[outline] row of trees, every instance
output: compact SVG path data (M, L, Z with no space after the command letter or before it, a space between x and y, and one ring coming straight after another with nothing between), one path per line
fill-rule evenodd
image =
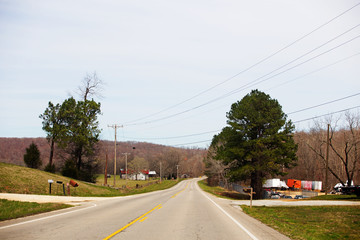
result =
M97 162L95 158L96 147L99 140L100 129L97 119L98 115L101 114L100 103L88 98L97 92L101 82L94 73L92 76L86 76L83 83L83 86L79 88L82 100L75 100L74 97L70 97L60 104L54 104L50 101L44 113L39 116L42 119L43 129L47 134L47 139L50 144L50 153L49 162L45 168L46 171L55 172L55 166L53 163L55 144L61 149L61 154L65 161L62 171L63 175L87 181L95 181L94 175L95 173Z
M185 174L192 177L197 177L203 174L204 170L204 165L203 160L206 150L192 150L195 152L192 156L191 154L185 155L184 149L168 148L164 149L163 151L159 150L156 155L152 155L148 153L143 156L139 155L142 153L137 153L137 147L131 154L127 156L127 167L129 171L135 172L139 172L142 170L151 170L156 171L159 176L160 172L160 164L161 166L161 173L162 177L170 178L176 178L178 173L180 175ZM125 167L125 157L119 159L118 166L124 169ZM113 165L109 163L108 168L108 172L112 173L113 169Z
M280 104L268 95L259 91L254 90L240 101L234 103L227 114L228 126L224 128L220 134L214 136L205 161L206 165L206 172L210 184L216 184L220 181L226 182L233 182L244 181L250 184L256 193L255 198L262 198L262 184L266 178L275 177L281 178L287 174L287 178L292 178L308 180L319 180L325 182L325 171L329 172L329 182L327 190L336 183L340 183L345 186L352 184L353 180L360 180L360 115L347 113L342 117L335 119L330 117L321 121L316 121L309 132L300 132L294 133L294 126L291 122L286 120L286 115L282 112ZM327 143L329 148L328 163L326 165L327 152ZM329 126L329 138L327 134L327 126Z
M329 179L328 190L330 190L329 186L334 186L337 182L345 186L350 185L353 181L358 183L360 179L360 118L359 114L347 112L336 119L332 116L319 121L315 121L313 126L309 132L298 132L295 139L299 145L299 149L297 154L299 159L298 166L289 172L289 176L305 179L312 179L325 181L326 162L327 150L327 141L329 145L328 163ZM327 128L329 125L329 138L327 135Z

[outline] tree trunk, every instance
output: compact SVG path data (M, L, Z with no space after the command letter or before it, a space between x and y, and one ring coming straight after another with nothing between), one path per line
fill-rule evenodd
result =
M77 165L77 169L79 172L82 165L82 146L78 148L76 152L78 158Z
M54 149L54 141L55 140L51 139L51 144L50 153L49 162L49 166L52 166L53 159Z
M262 179L262 175L260 171L254 171L251 175L251 186L253 189L253 190L255 193L253 197L253 199L262 199L263 195Z

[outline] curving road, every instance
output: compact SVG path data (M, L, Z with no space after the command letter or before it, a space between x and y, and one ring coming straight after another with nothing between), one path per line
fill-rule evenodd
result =
M202 191L197 184L198 178L181 182L171 189L138 195L105 199L101 199L84 204L79 207L0 223L0 239L129 239L154 239L159 240L166 239L179 240L187 239L191 240L204 239L254 239L289 239L274 230L249 217L238 209L229 205L229 201L217 198Z

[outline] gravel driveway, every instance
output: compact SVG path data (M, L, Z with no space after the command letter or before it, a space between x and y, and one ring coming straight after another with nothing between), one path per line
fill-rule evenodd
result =
M4 199L18 201L30 202L45 203L62 203L76 205L86 202L95 201L105 200L109 198L103 197L85 197L63 196L41 195L22 194L4 193L0 193L0 199Z
M333 205L337 206L344 205L356 205L360 206L360 201L340 201L318 200L294 200L296 199L291 200L287 199L288 200L280 199L270 199L268 200L253 200L252 205L255 206L328 206ZM230 200L232 206L233 205L250 205L250 201L248 200L237 200L239 201Z

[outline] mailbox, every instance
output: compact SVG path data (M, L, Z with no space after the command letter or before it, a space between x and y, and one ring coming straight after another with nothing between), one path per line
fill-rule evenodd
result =
M78 182L77 184L74 180L70 180L70 185L74 187L78 187Z
M49 186L49 194L51 194L51 185L54 181L51 179L48 180Z

